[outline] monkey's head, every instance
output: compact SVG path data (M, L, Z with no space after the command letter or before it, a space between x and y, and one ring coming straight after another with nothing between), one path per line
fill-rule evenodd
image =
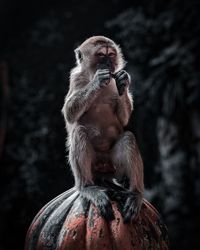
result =
M119 46L115 44L115 42L110 39L103 36L93 36L83 42L75 51L77 64L80 65L83 70L88 70L92 73L95 73L97 69L102 68L107 68L113 73L123 68L125 64L121 50Z

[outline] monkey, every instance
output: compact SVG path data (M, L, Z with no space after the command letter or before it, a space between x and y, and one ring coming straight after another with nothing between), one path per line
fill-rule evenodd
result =
M124 70L125 62L121 49L114 41L104 36L94 36L87 39L75 50L76 66L72 69L70 74L69 89L65 99L62 111L65 120L67 133L67 145L69 153L68 157L75 180L75 186L80 192L83 199L91 202L98 208L101 214L105 219L110 220L114 219L112 207L106 188L95 183L98 178L108 180L115 179L116 181L125 175L129 180L129 190L128 195L124 193L125 202L122 213L125 223L136 217L140 211L144 189L143 176L143 162L133 133L124 129L128 123L130 117L133 110L133 99L129 89L131 81L130 75Z

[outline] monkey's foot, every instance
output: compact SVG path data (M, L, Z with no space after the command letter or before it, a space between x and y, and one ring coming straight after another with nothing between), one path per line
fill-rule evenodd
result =
M127 223L132 219L136 219L140 211L142 203L142 195L139 193L135 193L137 192L130 194L127 198L123 211L122 211L124 222Z
M137 192L125 191L119 191L112 194L112 199L116 201L118 205L119 211L120 211L124 221L124 223L127 223L131 221L132 220L136 219L140 211L142 203L142 196L141 194Z
M115 218L110 200L106 193L107 191L107 189L103 187L97 186L87 186L80 191L80 198L82 199L82 203L86 211L90 203L94 204L98 209L102 217L103 217L108 221L110 221L114 219Z

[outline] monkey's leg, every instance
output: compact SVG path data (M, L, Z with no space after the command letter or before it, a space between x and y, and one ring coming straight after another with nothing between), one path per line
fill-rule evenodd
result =
M121 177L124 175L129 178L130 186L130 191L121 193L123 201L125 198L125 204L123 208L122 213L124 220L124 222L128 222L131 218L135 218L138 214L141 208L143 192L144 188L143 177L143 164L138 147L137 146L136 140L134 136L131 132L127 131L121 135L119 139L114 146L112 152L112 161L116 168L117 177ZM120 198L120 192L118 196Z
M79 190L84 186L93 184L93 180L92 171L91 167L93 159L95 158L95 153L91 144L89 141L86 130L87 129L83 126L76 126L68 138L69 152L69 160L75 180L75 185Z
M72 135L69 139L68 145L70 145L69 154L69 161L71 165L75 180L75 185L80 191L80 198L81 196L83 206L87 210L90 203L93 203L99 210L101 214L105 219L110 220L114 218L112 207L109 199L106 193L106 189L99 186L94 186L92 171L92 164L95 159L95 153L91 144L88 138L86 128L82 126L77 126L74 130Z

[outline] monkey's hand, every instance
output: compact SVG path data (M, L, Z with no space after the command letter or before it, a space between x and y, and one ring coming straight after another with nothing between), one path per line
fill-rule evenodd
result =
M125 70L121 70L117 72L114 77L115 78L118 91L118 92L120 96L124 93L125 89L130 83L130 76Z
M93 83L98 86L103 87L108 85L110 81L111 77L110 72L108 69L98 69L95 74L94 76Z
M136 219L140 211L142 203L142 194L138 192L124 191L118 191L113 194L111 199L116 200L119 210L120 211L124 221L124 223L127 223L131 221L129 220L133 220Z
M80 191L80 197L82 200L82 204L84 204L84 207L89 207L90 202L91 203L95 205L98 209L102 217L103 217L108 221L110 221L114 219L115 218L114 215L112 208L112 206L109 198L106 193L107 192L107 188L98 186L87 186Z

